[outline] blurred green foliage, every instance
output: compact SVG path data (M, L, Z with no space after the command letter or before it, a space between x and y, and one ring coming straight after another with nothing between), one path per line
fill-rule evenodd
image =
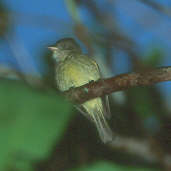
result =
M144 119L152 115L156 115L155 110L154 112L155 106L153 103L153 102L152 98L150 94L150 90L147 88L135 88L132 91L133 96L134 94L134 103L133 101L134 108L138 115L139 115Z
M72 106L61 97L57 95L57 93L52 91L44 92L37 89L32 88L19 81L4 80L0 80L0 133L1 137L0 152L1 152L0 159L0 170L7 171L33 171L35 170L33 166L34 162L47 159L50 155L53 150L53 146L58 143L62 136L66 130L68 124L68 120L71 118L72 114L71 110ZM112 163L102 161L86 167L73 169L73 171L102 171L106 170L110 171L153 171L153 169L139 168L132 167L128 166L122 166L116 165Z
M158 108L159 107L158 102L159 101L158 97L154 88L153 89L146 87L137 87L130 90L129 95L130 103L132 107L136 113L138 117L141 121L142 125L146 132L147 133L150 135L154 135L160 130L161 124L159 114L160 116L160 112ZM153 93L153 97L152 95Z
M164 53L161 48L155 48L151 47L151 49L148 53L147 51L147 55L146 55L144 60L142 60L143 65L147 66L154 67L161 64L162 62L162 58L163 60Z
M26 171L31 169L30 166L31 162L47 158L51 152L53 145L55 145L57 141L59 141L65 130L68 121L71 116L71 105L65 101L61 96L57 96L55 92L43 93L41 91L37 91L18 81L2 80L0 82L0 133L1 137L0 150L0 170L11 170L9 169L17 167L17 170Z
M94 164L93 165L78 169L72 170L73 171L106 171L104 170L109 171L158 171L158 170L143 168L129 167L131 166L126 167L113 164L114 163L105 162L101 161L103 162L98 162Z

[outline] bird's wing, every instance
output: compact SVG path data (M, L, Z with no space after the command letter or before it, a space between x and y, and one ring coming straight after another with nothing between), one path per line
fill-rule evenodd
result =
M104 111L104 114L107 119L110 119L111 115L109 103L109 96L104 96L106 97L102 97L102 103ZM93 65L95 70L96 70L97 74L98 76L99 74L99 78L97 80L101 79L102 78L103 78L99 67L95 60L94 59L89 57L86 55L82 55L83 58L81 59L86 58L89 60L91 60L91 64ZM89 75L94 74L90 72ZM83 113L82 111L81 113Z

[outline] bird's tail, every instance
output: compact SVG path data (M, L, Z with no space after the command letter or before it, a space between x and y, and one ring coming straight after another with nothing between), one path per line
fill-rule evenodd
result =
M108 143L112 141L113 139L113 135L112 131L109 126L102 112L100 111L94 111L93 115L92 116L94 122L97 128L99 135L101 139L104 143Z
M109 126L106 120L104 115L105 113L104 108L102 102L103 101L99 98L95 98L97 99L93 99L88 101L83 104L82 105L85 110L86 110L88 117L89 115L88 119L89 118L94 122L96 126L100 137L103 142L106 143L111 142L113 139L113 135L112 131Z

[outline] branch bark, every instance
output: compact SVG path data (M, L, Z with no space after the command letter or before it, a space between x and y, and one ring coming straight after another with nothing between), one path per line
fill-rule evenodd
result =
M81 104L88 100L98 97L100 97L111 94L112 93L117 91L126 90L133 87L140 86L148 86L152 85L156 83L167 81L171 81L171 66L167 66L169 67L163 67L157 68L142 72L132 73L123 74L113 77L105 79L101 79L95 82L93 81L87 84L80 87L72 88L67 91L63 92L69 99L70 100L75 103Z

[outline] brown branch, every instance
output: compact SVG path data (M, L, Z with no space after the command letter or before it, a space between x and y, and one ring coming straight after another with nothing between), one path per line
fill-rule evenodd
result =
M153 85L153 84L165 81L171 81L171 66L169 67L163 67L157 68L142 72L132 73L123 74L110 78L104 79L94 82L93 81L87 84L80 87L74 88L72 88L64 93L69 99L75 103L79 103L80 104L88 100L92 99L96 97L101 97L105 95L108 95L114 92L119 91L138 86L146 86Z

